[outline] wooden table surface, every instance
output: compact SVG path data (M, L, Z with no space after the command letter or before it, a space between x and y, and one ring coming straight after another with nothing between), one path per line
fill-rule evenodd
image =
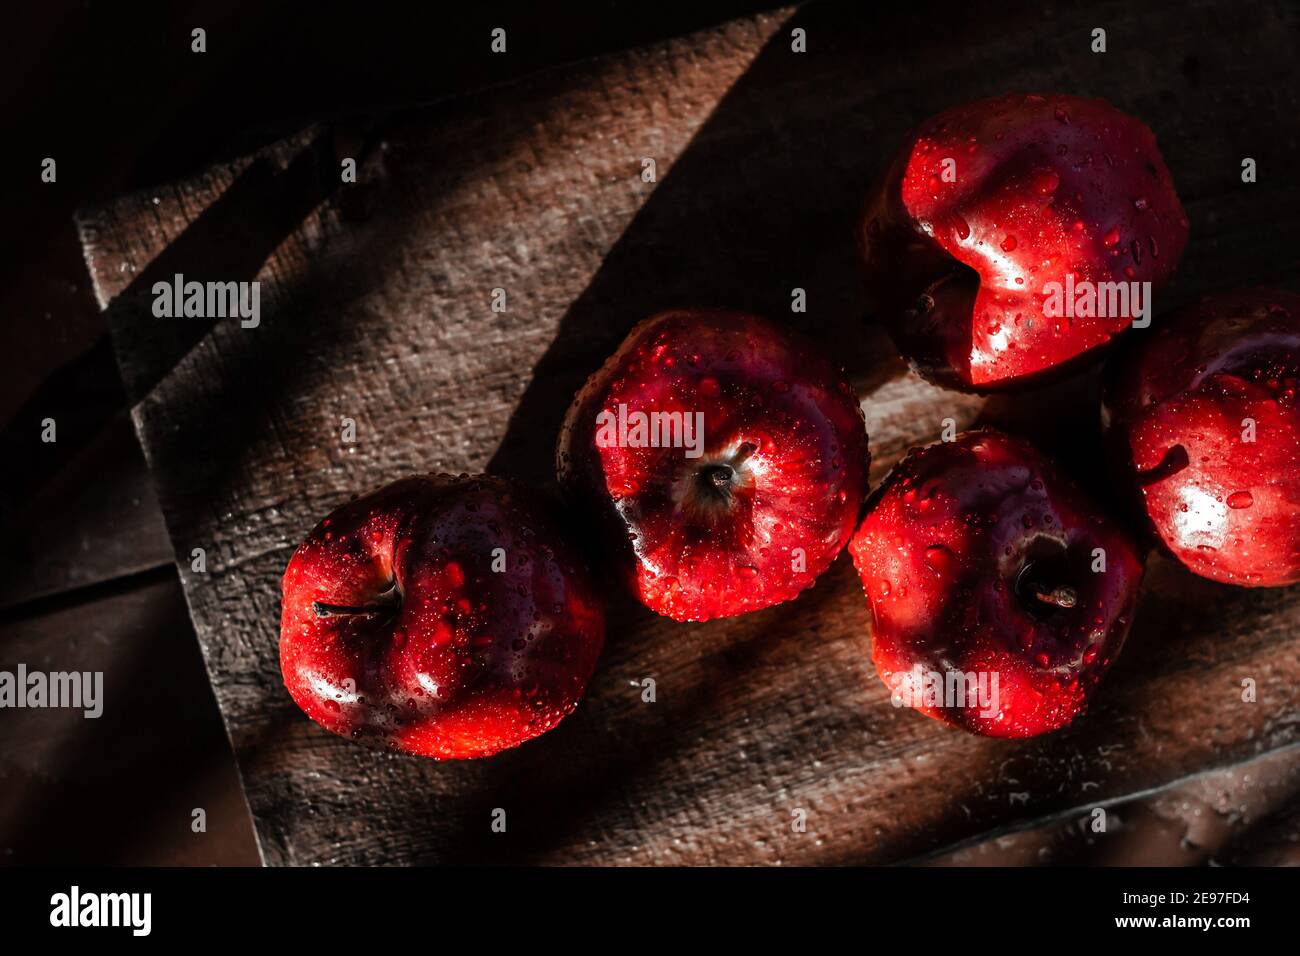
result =
M845 556L800 600L738 619L681 626L615 597L604 656L581 707L552 734L485 762L442 764L367 750L318 730L290 702L278 675L279 578L294 546L321 516L352 496L414 471L490 471L548 483L557 422L576 388L641 317L671 305L731 305L802 325L845 363L861 391L878 479L909 445L935 438L945 417L1023 427L1070 462L1088 461L1095 437L1096 377L990 402L925 386L905 370L880 330L864 321L851 234L867 185L910 125L951 103L1017 89L1101 95L1154 128L1193 225L1191 243L1162 309L1212 289L1254 284L1295 288L1300 229L1296 7L1285 2L1049 5L1031 15L972 4L947 14L941 31L923 8L884 11L825 3L756 17L407 112L321 128L169 186L82 211L78 223L100 303L105 308L211 680L237 754L264 859L270 864L460 862L703 864L890 862L915 859L1007 829L1088 816L1092 808L1300 744L1300 591L1219 587L1154 558L1129 644L1086 717L1062 733L1026 742L979 740L892 706L871 665L866 604ZM262 325L152 318L150 287L178 272L195 279L262 280ZM340 157L362 156L358 184L338 183ZM808 290L808 313L789 313L794 286ZM1240 183L1240 160L1257 159L1259 182ZM1094 26L1108 30L1108 53L1089 52ZM641 678L656 678L658 701L642 703ZM808 53L790 51L793 28L806 29ZM356 420L357 443L341 441L341 418ZM642 158L655 158L659 182L642 181ZM206 549L206 573L190 570L191 549ZM507 809L507 833L491 831L493 809ZM491 311L494 288L506 289L508 312ZM1257 701L1242 702L1244 679L1256 681ZM808 811L805 833L791 826L795 809Z

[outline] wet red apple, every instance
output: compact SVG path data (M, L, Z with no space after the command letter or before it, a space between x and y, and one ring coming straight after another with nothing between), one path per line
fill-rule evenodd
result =
M1300 582L1300 322L1300 296L1290 292L1258 289L1212 295L1138 333L1110 367L1104 418L1109 440L1156 537L1168 552L1193 572L1219 582L1248 586L1277 586Z
M296 550L284 575L280 650L284 682L292 698L313 721L336 734L406 752L436 758L484 757L520 744L550 730L575 708L595 667L604 637L604 610L581 557L560 531L545 502L522 489L492 477L429 475L403 479L345 505L326 517Z
M851 535L866 488L868 453L864 419L852 386L809 341L756 316L724 311L682 310L662 314L641 323L579 393L565 419L557 453L558 476L570 503L593 517L613 565L647 608L679 620L700 621L753 611L796 597L830 565Z
M883 320L902 353L919 373L937 384L968 391L994 391L1042 381L1094 356L1134 322L1150 319L1150 300L1174 271L1187 241L1188 223L1152 132L1139 120L1100 100L1061 95L1013 94L954 107L924 122L906 138L870 197L860 231L860 247L872 312Z
M1029 737L1068 726L1085 708L1098 682L1120 652L1133 617L1145 560L1129 533L1113 521L1045 457L1025 441L993 430L978 430L910 452L867 502L867 512L849 547L872 613L873 662L896 702L971 732L996 737Z

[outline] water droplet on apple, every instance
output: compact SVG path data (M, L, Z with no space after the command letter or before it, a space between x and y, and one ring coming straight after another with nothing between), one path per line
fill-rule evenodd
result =
M944 575L951 570L955 561L955 556L947 547L941 544L935 544L928 547L924 554L925 563L937 574Z
M1032 180L1032 186L1040 195L1049 195L1055 192L1059 185L1060 179L1059 175L1054 169L1040 169L1034 173Z

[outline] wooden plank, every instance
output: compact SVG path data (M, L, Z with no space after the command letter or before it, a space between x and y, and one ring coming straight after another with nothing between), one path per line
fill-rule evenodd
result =
M80 709L5 709L0 720L0 864L257 865L258 855L236 768L193 643L184 597L175 574L168 568L89 592L64 596L0 614L0 668L12 674L21 663L31 671L101 673L100 716L88 719ZM195 807L206 811L206 831L196 833L191 826Z
M23 465L0 469L0 609L69 589L86 587L171 562L171 550L146 465L133 428L106 323L94 299L77 231L69 215L60 228L51 228L40 267L26 269L0 293L0 313L7 317L0 332L0 354L20 357L0 383L0 459ZM57 442L42 441L45 419L56 422Z
M7 523L3 562L4 574L0 576L0 609L50 595L95 585L172 563L173 556L150 475L129 417L124 408L111 417L103 430L28 498Z
M85 212L80 220L87 255L136 404L134 412L177 553L206 548L208 573L182 575L218 701L233 736L267 862L847 863L906 859L986 831L1134 793L1296 742L1300 734L1300 616L1295 589L1248 593L1195 580L1163 561L1154 561L1130 645L1086 719L1061 735L1020 743L974 739L892 706L870 667L865 602L844 558L801 600L740 619L679 626L615 598L606 653L580 710L545 739L485 762L445 765L367 751L321 733L298 714L281 687L277 666L278 580L293 546L320 515L355 494L412 471L485 469L547 481L556 425L575 388L638 318L672 304L724 304L787 316L792 286L808 289L810 313L791 316L843 359L861 388L879 474L910 444L935 436L942 418L1014 420L1037 408L1055 445L1086 444L1094 379L992 404L927 387L905 373L880 332L858 321L864 308L852 259L852 225L869 181L910 124L950 103L1015 87L1101 94L1155 127L1192 219L1193 240L1167 307L1212 287L1291 283L1300 230L1300 186L1286 172L1297 147L1296 12L1285 3L1199 3L1048 10L1029 24L1020 12L971 6L936 33L920 10L818 5L747 20L457 100L389 122L371 147L357 186L334 187L329 176L349 134L326 128L173 186ZM258 330L158 322L146 313L148 284L177 270L202 278L261 278L266 316ZM1274 171L1249 187L1238 181L1241 154ZM655 676L660 700L644 705L632 682ZM1090 30L1106 25L1111 53L1089 53ZM489 832L492 808L509 810L508 837ZM789 29L807 29L809 53L790 52ZM358 444L338 441L342 416L357 420ZM661 182L641 182L641 157L656 158ZM491 289L507 289L509 311L490 312ZM807 833L791 831L792 809L809 810ZM1257 681L1258 703L1241 702L1241 679Z
M1134 866L1300 866L1300 748L1292 746L1232 766L1208 771L1152 792L1106 806L1104 818L1093 812L1070 814L1030 829L1010 831L930 857L923 864L931 866L1081 865Z

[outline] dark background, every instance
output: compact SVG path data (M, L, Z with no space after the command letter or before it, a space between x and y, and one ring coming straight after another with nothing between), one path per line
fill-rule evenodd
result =
M556 4L282 5L231 2L210 4L27 3L5 12L0 60L0 120L5 131L0 196L5 214L0 272L0 571L0 665L106 671L105 685L130 699L93 722L59 711L0 711L0 861L13 864L51 862L257 864L258 858L233 759L205 676L160 514L98 305L93 298L72 216L79 206L160 182L263 145L318 119L354 116L373 117L581 58L672 36L778 4L737 2ZM1295 759L1276 759L1253 769L1262 779L1244 780L1229 770L1117 809L1132 830L1122 856L1100 856L1076 825L1049 826L953 854L939 862L1300 862L1300 850L1290 840L1300 816L1300 774ZM238 48L203 60L210 72L171 69L196 25ZM479 50L491 27L508 18L515 49L506 73L484 74ZM208 833L195 835L184 825L193 806L207 809ZM1246 833L1234 828L1224 806L1250 812L1256 823ZM58 444L42 445L37 438L43 417L58 421ZM47 155L58 160L58 184L40 183L40 162Z

